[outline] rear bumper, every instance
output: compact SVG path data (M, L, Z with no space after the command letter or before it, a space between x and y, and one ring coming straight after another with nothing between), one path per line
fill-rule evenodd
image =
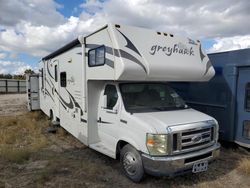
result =
M205 160L209 162L213 161L213 160L219 156L220 150L220 145L221 144L217 143L216 144L207 148L197 151L185 154L177 155L178 156L158 157L153 157L147 154L142 153L142 159L145 171L149 174L156 176L174 176L180 174L181 174L192 171L193 164L199 161L203 161Z

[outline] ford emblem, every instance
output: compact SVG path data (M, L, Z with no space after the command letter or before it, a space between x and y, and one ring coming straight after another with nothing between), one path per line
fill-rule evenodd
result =
M201 141L202 139L201 135L196 136L192 137L192 139L191 139L193 143L197 143Z

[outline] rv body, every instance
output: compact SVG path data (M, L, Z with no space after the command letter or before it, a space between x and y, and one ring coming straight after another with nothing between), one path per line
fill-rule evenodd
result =
M40 100L40 109L54 121L58 121L62 127L83 143L91 148L115 159L120 158L123 171L131 180L138 182L142 179L144 172L156 175L174 175L188 171L198 172L207 170L207 164L219 155L218 130L218 123L214 118L188 107L176 92L167 85L168 81L208 81L214 74L214 70L206 54L202 51L200 42L146 29L128 26L110 24L87 36L80 36L72 42L51 54L43 58L39 64L40 68L39 86Z
M250 148L250 49L242 49L244 50L239 50L224 52L210 54L208 55L215 69L216 73L214 77L209 82L199 83L175 83L172 85L180 94L190 106L196 109L212 116L216 118L220 125L219 136L220 139L225 141L234 142L244 147Z

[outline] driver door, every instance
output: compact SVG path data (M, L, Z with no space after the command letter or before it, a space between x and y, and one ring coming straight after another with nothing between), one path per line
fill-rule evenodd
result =
M115 85L111 84L107 84L104 89L100 96L100 98L98 110L98 134L102 143L107 147L111 149L115 148L116 146L118 129L120 116L119 109L120 99L119 99L117 90Z

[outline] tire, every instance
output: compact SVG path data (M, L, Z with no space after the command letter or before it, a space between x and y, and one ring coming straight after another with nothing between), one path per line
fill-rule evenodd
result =
M136 183L139 183L143 179L145 174L141 158L141 156L137 150L133 147L131 145L127 144L122 149L120 155L120 163L123 173L131 180Z

